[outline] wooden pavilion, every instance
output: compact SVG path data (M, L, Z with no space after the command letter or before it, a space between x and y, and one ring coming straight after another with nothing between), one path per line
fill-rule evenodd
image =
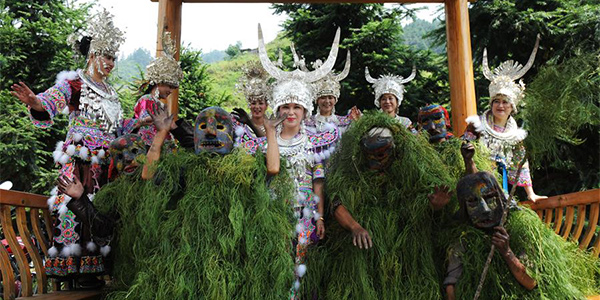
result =
M466 127L465 117L476 114L476 104L471 47L468 8L468 0L402 0L398 1L380 0L373 1L357 0L331 1L318 0L314 1L306 0L282 0L276 2L303 3L367 3L371 2L383 3L387 2L402 3L443 3L445 7L445 14L447 33L447 47L451 100L452 124L456 134L461 135ZM250 0L150 0L159 4L157 43L157 56L161 55L162 47L161 39L163 31L170 31L178 48L180 44L182 3L213 3L217 2L232 3L259 3L272 1ZM174 112L178 111L178 92L176 91L170 96L169 103L170 111ZM179 48L175 57L179 60Z

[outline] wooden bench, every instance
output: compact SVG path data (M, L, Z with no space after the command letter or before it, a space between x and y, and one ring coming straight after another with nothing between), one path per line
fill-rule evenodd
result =
M598 257L600 253L600 228L599 224L600 208L600 188L586 191L555 196L535 202L527 201L520 203L529 207L536 212L543 222L554 229L555 233L567 240L571 240L579 244L580 249L585 250L591 250L594 256ZM600 295L588 296L588 300L600 300Z
M16 270L10 260L11 255L4 246L0 246L0 273L3 289L3 300L14 299L18 296L15 284L15 274L20 274L21 288L21 299L52 299L56 300L63 299L101 299L102 290L86 291L73 290L61 291L61 284L54 280L48 280L44 267L42 255L48 255L49 243L52 238L52 217L47 205L47 196L33 194L15 191L0 190L0 230L2 231L16 261ZM21 243L25 246L26 252L21 247L16 236L20 237ZM12 208L17 215L13 218L11 212ZM29 264L33 264L33 272Z

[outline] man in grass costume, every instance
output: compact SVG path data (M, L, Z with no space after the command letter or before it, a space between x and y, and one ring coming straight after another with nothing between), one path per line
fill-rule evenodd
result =
M479 284L481 275L492 244L497 248L482 287L480 299L585 299L585 295L597 293L599 288L600 263L598 259L579 250L575 244L565 241L550 228L545 225L533 211L527 208L517 208L512 201L510 204L493 174L486 172L479 172L473 164L468 169L471 173L460 180L457 186L457 195L460 205L460 220L439 236L446 238L441 242L449 244L447 272L443 283L447 299L473 299ZM462 152L466 157L472 157L474 149ZM504 225L503 220L504 212L508 214Z
M433 213L429 198L448 198L447 194L435 189L449 183L450 179L440 157L424 138L412 134L398 122L383 113L367 113L349 129L342 138L340 151L332 157L330 172L326 184L326 192L331 205L331 212L339 223L332 222L329 236L325 244L313 253L314 269L319 268L322 277L316 278L309 273L308 285L322 285L321 294L328 299L441 299L441 286L437 277L432 244L432 225Z
M292 190L286 176L273 176L268 189L266 182L267 174L273 171L263 155L252 156L243 151L233 148L233 128L229 114L219 108L208 108L198 116L195 126L195 153L183 151L164 157L157 166L154 180L144 181L130 177L124 177L106 186L95 200L104 203L103 207L116 207L120 217L115 249L115 290L108 295L109 300L127 297L131 299L282 299L287 297L294 277L290 241L293 230L292 216L285 201L290 195L285 194Z

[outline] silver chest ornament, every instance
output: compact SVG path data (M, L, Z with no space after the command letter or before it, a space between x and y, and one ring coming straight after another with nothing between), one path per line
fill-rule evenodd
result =
M104 91L90 80L81 71L79 75L82 80L81 93L79 108L81 114L87 118L97 123L101 130L114 134L122 119L122 114L121 105L118 98L118 95L114 89L108 85L104 87L109 91Z

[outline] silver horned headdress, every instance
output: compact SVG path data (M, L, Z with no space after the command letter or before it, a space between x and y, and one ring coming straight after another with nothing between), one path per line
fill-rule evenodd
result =
M512 60L505 61L495 68L493 72L489 70L487 55L487 49L484 49L483 56L483 74L490 82L489 88L490 98L490 107L495 96L499 94L505 95L507 99L511 104L513 112L517 112L518 105L520 101L524 96L525 86L521 78L530 69L533 64L539 44L540 39L540 35L538 34L534 48L525 66L523 66L519 63ZM518 83L514 81L520 79L521 79Z
M332 71L323 78L315 82L313 85L316 93L315 98L316 103L317 98L330 95L335 97L337 102L338 98L339 100L341 86L339 82L347 77L349 73L351 62L351 55L348 49L346 60L343 71L337 75ZM295 50L293 42L290 47L293 55L294 62L294 66L298 67L304 71L308 71L305 61L304 57L299 56ZM322 60L318 59L311 64L313 69L319 69L323 64Z
M113 24L113 15L103 8L100 12L92 17L88 22L86 32L91 38L89 53L105 55L115 57L121 44L125 41L123 32Z
M313 109L313 101L315 98L315 92L314 88L311 84L321 79L329 74L333 68L336 59L339 46L340 33L340 29L338 28L327 60L317 69L312 71L302 70L298 68L293 71L284 71L279 68L269 59L265 46L261 28L259 23L258 29L259 41L259 58L264 68L270 75L276 79L273 89L273 94L270 105L276 113L280 105L290 103L294 103L302 106L309 112L305 115L306 119Z
M171 32L164 32L162 40L163 50L163 54L152 61L146 68L146 75L151 84L167 84L178 88L180 82L183 77L183 73L179 63L175 58L175 54L177 50L176 46L171 37Z
M367 82L372 83L375 91L375 98L374 102L375 106L379 108L380 106L379 100L382 95L387 93L392 94L397 98L398 102L398 106L400 106L403 99L404 89L404 84L409 82L415 78L416 74L416 67L413 65L412 71L409 77L405 78L401 76L394 75L390 74L380 76L379 79L374 79L370 74L367 67L365 67L365 75Z
M258 61L249 61L246 65L242 67L243 74L236 85L238 92L244 95L245 98L249 103L255 99L263 99L270 102L272 88L269 82L269 75Z

